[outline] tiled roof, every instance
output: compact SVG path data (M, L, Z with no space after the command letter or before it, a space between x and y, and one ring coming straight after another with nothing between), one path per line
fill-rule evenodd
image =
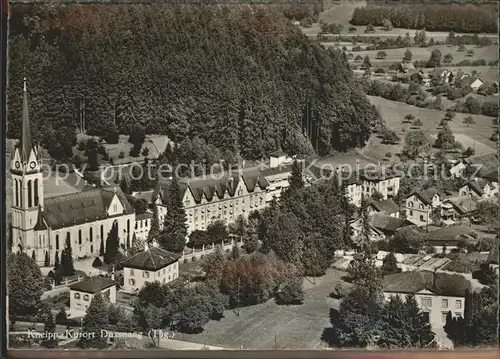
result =
M471 198L467 196L463 197L455 197L446 199L446 203L447 202L451 203L456 210L461 214L466 214L474 211L477 209L477 205L476 201L472 198Z
M499 251L498 242L490 252L488 256L488 263L498 264L499 262ZM498 237L497 240L498 241Z
M160 248L152 247L147 250L139 253L129 258L122 262L123 267L153 271L157 271L179 260L181 256L180 254L173 253Z
M179 185L182 196L189 189L197 203L201 203L203 196L209 201L211 201L215 195L222 199L227 192L232 197L235 193L239 178L239 175L226 175L219 179L214 178L202 179L191 179L193 180L179 182ZM247 188L248 192L253 192L258 185L263 190L269 185L266 179L258 173L246 173L242 175L243 181ZM163 200L167 199L171 180L169 180L162 183L161 186L160 193Z
M390 213L394 213L399 211L399 206L391 199L386 199L388 200L380 201L372 201L371 204L377 211L382 212Z
M96 276L94 277L89 277L79 282L69 286L69 289L93 294L117 284L113 279Z
M145 213L136 214L136 221L147 219L149 219L153 217L153 213L149 212L145 212Z
M270 153L269 157L273 156L271 157L278 157L287 156L287 154L283 151L280 149L277 150L277 151Z
M417 191L413 191L406 197L408 198L413 195L415 195L419 197L424 203L428 205L432 204L432 199L437 193L439 196L439 191L434 188L428 188L428 189Z
M456 241L460 235L471 236L476 231L474 229L468 226L464 225L454 225L456 226L451 226L440 229L429 233L425 236L425 240L428 242Z
M399 228L407 226L412 225L412 223L405 219L375 214L371 216L370 225L380 230L394 232L398 230Z
M485 194L484 193L483 189L484 187L484 183L482 187L481 184L477 181L468 181L467 185L478 194L481 195Z
M479 165L481 166L479 170L478 176L481 177L489 174L494 171L498 171L498 162L499 164L498 154L493 152L494 153L487 153L480 155L472 156L464 160L469 164L477 166Z
M465 297L466 291L471 289L470 282L462 276L457 274L451 274L427 271L409 271L385 276L383 282L383 290L384 292L413 294L420 291L427 289L438 295L460 297Z
M81 192L62 195L45 199L43 217L50 228L56 229L83 223L91 222L108 218L107 211L115 195L116 194L124 208L126 214L134 213L134 211L124 194L118 187L112 188L109 187L105 188L99 188Z

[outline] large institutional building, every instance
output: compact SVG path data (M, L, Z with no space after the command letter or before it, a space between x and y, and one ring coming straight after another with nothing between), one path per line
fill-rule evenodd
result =
M75 258L81 258L85 256L98 256L101 242L105 241L109 232L114 224L118 226L120 243L125 247L129 245L135 229L135 213L122 191L118 188L98 188L76 193L48 198L44 198L44 194L41 153L38 146L33 144L31 136L28 112L27 90L25 82L24 89L22 120L22 139L11 160L12 191L12 238L13 252L23 251L35 259L39 265L54 264L56 252L61 259L61 253L68 241L71 243L72 253Z

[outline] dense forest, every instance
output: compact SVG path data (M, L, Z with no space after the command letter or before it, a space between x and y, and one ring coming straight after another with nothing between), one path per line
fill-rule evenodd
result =
M308 39L284 17L282 9L268 7L151 6L145 5L118 6L108 5L34 6L13 5L11 9L9 48L8 137L19 137L23 77L27 77L34 136L44 145L70 141L68 134L83 122L89 134L105 137L109 130L127 134L139 123L150 133L167 134L177 143L197 135L210 145L246 158L259 158L280 147L291 154L317 152L322 154L363 145L369 136L371 124L379 118L378 112L369 103L362 90L354 81L345 56L340 51L324 49L321 45Z
M356 8L353 14L351 21L352 25L366 25L371 24L375 26L383 26L384 19L389 19L394 27L414 29L425 29L429 31L448 31L472 33L497 33L498 9L497 5L478 5L468 4L464 5L454 4L422 4L418 5L412 4L413 5L389 6L371 6Z

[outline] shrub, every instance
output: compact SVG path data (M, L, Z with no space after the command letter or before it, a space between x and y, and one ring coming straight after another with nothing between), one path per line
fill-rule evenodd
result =
M294 277L290 278L286 278L283 283L279 286L279 290L275 293L276 303L280 305L295 304L299 304L303 303L304 299L304 294L302 286L302 281L301 277Z
M340 299L347 295L349 291L349 287L344 283L338 283L334 288L334 290L330 293L330 297L337 299Z
M119 154L119 158L122 159L123 159L125 155L123 151L122 150Z
M386 157L391 158L392 157L392 153L391 152L387 152L386 155Z
M195 262L196 261L196 257L194 255L192 258L192 262Z

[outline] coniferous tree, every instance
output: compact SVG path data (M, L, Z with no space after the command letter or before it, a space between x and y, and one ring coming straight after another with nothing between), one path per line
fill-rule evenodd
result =
M292 198L294 194L305 186L303 178L301 164L296 160L294 160L291 170L291 174L289 178L289 187L283 192L282 197L282 202Z
M167 204L167 213L165 217L164 227L159 236L159 243L161 247L167 250L174 250L179 253L184 248L185 242L185 238L187 234L187 228L186 224L187 218L182 199L180 187L177 178L174 176L171 182L168 193Z
M85 333L96 333L93 335L82 336L77 343L78 347L82 349L87 349L91 348L100 349L106 348L107 344L107 337L101 336L100 334L102 329L106 327L108 315L107 310L107 304L101 293L96 293L93 297L87 310L87 312L82 321L82 331Z
M70 237L66 237L66 245L62 252L60 266L61 264L61 274L65 277L74 275L75 271L73 263L73 259L72 252Z
M397 267L397 262L396 258L392 252L391 252L384 258L383 263L381 269L383 275L386 275L393 274L401 272L401 269Z
M104 239L105 238L102 238L100 244L99 254L100 256L104 256L105 254Z
M148 234L148 237L147 242L149 243L153 243L153 241L157 241L158 240L159 232L159 217L157 204L153 201L153 215L151 221L150 230Z
M49 337L45 337L42 341L42 345L47 348L56 348L58 345L58 338L55 336L57 335L56 330L56 325L54 319L54 317L50 309L50 308L47 307L44 314L44 333L50 334L50 336Z
M113 263L115 260L118 254L119 250L119 246L118 227L116 223L114 223L108 235L106 242L106 250L104 254L104 263L109 264Z
M46 252L45 255L44 266L46 266L46 267L50 265L50 261L48 252Z

